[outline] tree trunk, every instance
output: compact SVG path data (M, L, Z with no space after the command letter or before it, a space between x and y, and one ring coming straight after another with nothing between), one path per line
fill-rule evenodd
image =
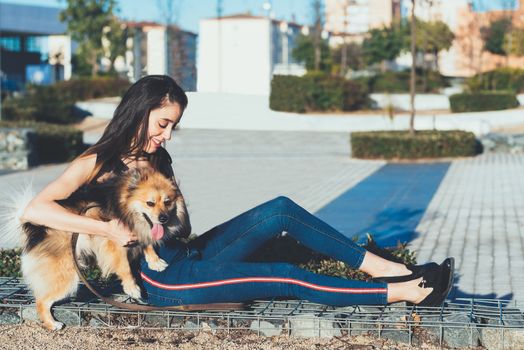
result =
M98 70L97 59L97 55L95 50L94 49L90 56L91 70L91 76L96 78Z
M415 46L416 37L415 30L416 32L415 13L415 0L411 0L412 4L411 23L411 50L412 60L410 80L410 95L411 113L410 117L409 130L410 134L414 135L415 131L414 127L415 111L415 99L416 77L415 65L416 63L416 44Z

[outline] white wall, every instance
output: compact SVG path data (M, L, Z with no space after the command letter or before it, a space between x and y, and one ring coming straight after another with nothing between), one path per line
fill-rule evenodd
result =
M166 48L167 42L165 37L166 33L165 28L154 28L147 31L147 75L156 74L167 74L167 61L166 56L167 52Z
M271 55L270 48L270 20L265 18L227 19L209 19L200 21L199 52L197 67L198 73L197 90L203 92L218 92L263 95L268 95L270 91L271 68L270 59Z
M61 53L63 56L60 62L51 62L49 63L54 64L59 63L63 65L64 69L64 80L68 80L71 79L72 73L72 66L71 62L72 54L72 45L71 38L66 35L50 35L48 38L48 49L50 61L54 61L53 60L56 54Z

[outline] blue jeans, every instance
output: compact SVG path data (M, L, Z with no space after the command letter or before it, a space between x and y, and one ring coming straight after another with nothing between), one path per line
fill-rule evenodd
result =
M312 273L287 263L260 263L246 262L248 257L269 240L278 236L284 231L303 245L313 250L344 262L355 268L360 267L366 251L345 236L286 197L279 197L254 208L210 230L188 244L178 243L158 248L159 256L169 264L163 272L150 270L144 260L141 265L142 270L141 274L150 303L157 306L230 302L243 302L257 299L278 298L297 298L328 305L341 306L364 304L383 305L387 303L387 285L383 283L373 283L343 279Z

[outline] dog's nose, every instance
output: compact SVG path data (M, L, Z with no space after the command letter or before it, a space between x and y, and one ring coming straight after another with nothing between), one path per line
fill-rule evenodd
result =
M158 218L159 222L163 224L165 223L169 220L169 216L165 214L160 214Z

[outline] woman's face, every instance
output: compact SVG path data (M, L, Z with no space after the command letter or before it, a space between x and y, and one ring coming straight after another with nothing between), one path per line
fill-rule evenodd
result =
M182 113L180 106L176 103L167 102L162 107L155 109L150 112L148 124L148 143L144 150L146 153L154 153L161 146L164 141L170 140L172 131L180 120Z

